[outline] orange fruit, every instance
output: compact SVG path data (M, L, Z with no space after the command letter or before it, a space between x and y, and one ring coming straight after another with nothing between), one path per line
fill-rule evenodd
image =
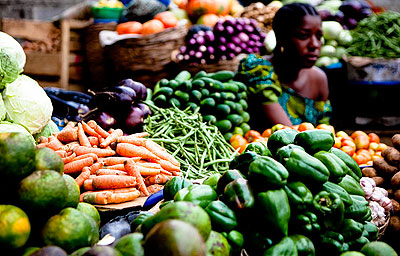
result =
M380 143L372 142L369 144L369 149L371 149L375 151L378 151L377 148L378 150L379 144Z
M317 125L316 129L321 129L330 131L334 134L335 134L335 130L333 126L325 124L321 124Z
M356 146L356 149L368 149L369 145L369 137L367 136L362 135L358 136L354 138L354 142Z
M380 143L380 137L375 133L369 133L368 135L370 142L379 143Z
M269 128L263 131L265 132L262 133L262 137L264 137L269 138L267 137L271 136L272 132L271 128Z
M118 24L116 28L117 33L121 35L122 34L140 34L142 28L142 24L140 22L134 21L128 21L130 22L126 22Z
M340 148L340 149L351 156L353 156L355 152L355 147L348 146L344 146Z
M28 217L24 211L18 207L13 205L0 205L0 247L3 248L15 249L24 246L28 239L31 231L30 223Z
M300 124L298 128L298 131L302 132L300 131L302 131L315 129L314 125L310 123L306 122L304 122Z
M365 132L358 130L356 131L354 131L351 135L352 138L354 139L359 136L361 135L365 136L364 135L368 137L368 136Z
M336 148L340 148L342 146L341 139L342 138L336 137L335 137L334 141L335 139L334 147Z
M355 150L356 148L356 146L352 139L342 139L341 142L342 147L345 146L349 146L354 148Z
M212 27L219 21L220 17L215 14L209 13L208 14L204 14L198 18L200 19L197 20L197 24L200 24Z
M346 138L350 138L350 137L346 132L342 131L338 131L336 134L336 137Z
M144 23L142 27L141 32L142 35L146 35L156 33L162 32L165 28L163 23L159 20L155 19L153 19Z
M165 28L175 27L178 23L178 20L174 13L173 13L170 11L165 11L160 13L159 13L154 16L154 19L161 21L164 25Z

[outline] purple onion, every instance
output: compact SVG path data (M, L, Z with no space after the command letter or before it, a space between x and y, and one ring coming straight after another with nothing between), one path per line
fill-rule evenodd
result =
M219 58L222 60L227 60L227 56L225 55L223 55Z
M253 47L253 52L256 53L260 52L260 49L257 47Z
M183 61L184 59L184 55L182 54L177 54L177 56L176 57L178 61Z
M204 64L203 65L207 63L208 62L204 59L201 59L200 62L200 64Z
M264 46L264 44L262 42L258 41L256 43L256 47L259 47L260 48Z
M224 25L227 26L235 26L236 24L236 19L232 18L229 18L225 20Z
M215 56L211 54L209 57L210 60L214 60L215 58Z
M254 51L251 47L247 47L246 49L247 53L254 53Z
M243 21L245 25L250 25L251 24L250 19L247 18L243 18Z
M245 24L244 20L242 19L244 18L237 18L236 20L238 25L244 26Z
M234 28L232 26L228 26L225 28L228 35L233 35L234 33Z

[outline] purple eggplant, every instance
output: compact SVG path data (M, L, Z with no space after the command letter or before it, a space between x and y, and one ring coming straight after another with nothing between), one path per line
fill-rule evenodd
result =
M224 52L226 52L227 48L225 47L227 46L221 45L218 46L219 51Z
M224 45L228 42L227 41L225 37L219 37L219 40L223 46Z
M213 32L211 31L206 31L204 36L207 41L212 42L215 40L215 36Z
M334 20L340 23L342 23L344 18L345 18L345 16L343 12L341 11L337 11L339 12L336 12L334 16Z
M232 38L232 42L237 45L241 45L239 44L243 41L237 36L233 36Z
M207 47L203 45L202 45L199 47L199 51L202 52L203 52L207 51Z
M228 43L227 46L227 48L231 50L235 50L236 46L234 43Z
M136 99L139 100L145 100L147 96L147 90L146 86L139 82L135 81L134 81L131 79L126 79L119 82L118 85L121 85L129 87L133 89L136 93Z
M180 49L180 53L185 53L187 49L187 47L185 46L181 46Z
M130 87L124 86L125 85L120 85L113 88L113 90L115 90L120 93L122 93L128 95L130 98L131 96L131 98L133 102L135 98L136 99L137 96L135 91Z
M343 2L341 6L340 5L339 10L343 12L346 16L348 16L352 17L360 11L361 11L362 7L361 3L359 1L355 0L350 0L352 1L347 1Z
M195 50L190 50L189 52L189 56L194 56L196 52Z
M323 9L324 10L319 10L318 12L320 16L322 21L325 21L330 19L330 17L331 19L333 15L332 14L329 10Z
M227 26L225 29L228 35L233 35L234 33L234 28L231 26Z
M250 25L245 25L244 27L244 31L246 31L248 33L253 33L254 31L254 27L253 27Z
M218 24L218 23L214 26L214 30L218 33L220 33L224 31L225 29L225 28L222 24Z
M249 37L250 39L256 41L257 42L261 40L260 36L259 36L255 34L250 34Z
M144 121L144 117L145 113L137 106L132 106L130 111L124 122L126 127L128 130L128 131L133 129L134 128L139 125L142 125Z
M93 120L104 129L107 130L114 127L115 126L117 122L115 118L110 114L106 112L97 110L85 116L83 119L85 121Z
M208 53L210 54L214 54L214 47L212 46L208 46L207 49Z
M239 37L241 41L246 42L249 40L249 37L246 33L242 32L238 34L238 38Z
M243 25L239 24L237 24L235 28L236 30L236 31L240 32L243 31L244 28Z
M204 36L199 36L196 38L196 42L200 45L203 45L205 42Z
M195 45L197 42L195 38L191 38L191 40L190 38L188 44L191 45Z
M140 103L138 103L137 106L142 110L144 114L144 118L147 118L147 116L151 115L151 111L150 107L146 104L142 102Z

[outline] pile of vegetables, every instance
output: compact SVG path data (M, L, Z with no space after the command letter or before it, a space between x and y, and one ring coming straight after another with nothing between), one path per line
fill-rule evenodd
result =
M208 123L217 126L227 140L235 133L246 133L250 128L247 123L250 117L247 111L247 97L246 86L242 83L234 80L234 73L230 71L220 71L213 73L207 73L204 71L200 71L191 78L191 74L187 71L182 71L172 80L163 79L158 82L154 89L152 100L157 107L168 107L175 106L181 109L185 109L189 107L193 110L200 106L199 112L203 115L203 120Z
M147 88L142 83L129 79L125 79L110 88L103 88L103 90L94 92L92 91L88 91L93 95L88 104L88 106L91 110L82 117L83 121L94 120L103 128L107 130L111 128L120 128L129 133L140 131L144 120L150 113L149 107L143 102L147 96Z
M183 176L189 179L205 178L215 173L219 173L229 169L229 163L237 153L233 149L226 141L216 126L205 123L204 118L198 111L198 107L194 112L189 109L181 110L177 108L161 108L151 105L153 114L145 120L144 131L148 133L151 140L158 143L177 159L180 164Z
M26 59L26 56L20 44L13 38L6 33L0 32L0 131L7 132L17 131L22 132L34 142L33 134L36 137L45 134L49 135L52 132L58 131L57 127L51 119L53 108L51 101L41 86L36 81L29 77L22 74Z
M214 63L220 60L232 59L241 53L259 53L263 51L265 35L261 31L256 20L245 18L230 18L223 21L218 21L213 28L212 32L203 31L201 30L196 33L187 35L185 46L180 48L176 58L181 64L197 64Z
M212 229L225 236L233 250L244 248L249 255L339 255L348 251L366 251L364 246L377 239L379 229L371 221L371 210L360 183L362 175L360 168L352 158L341 150L334 148L334 137L332 132L325 130L309 130L301 132L289 129L282 129L274 132L269 139L267 145L257 142L251 143L243 153L236 157L230 164L230 169L221 176L213 176L205 180L202 185L171 181L165 185L164 195L166 200L173 199L162 205L160 213L166 208L181 201L188 201L203 207L210 217ZM142 228L155 218L150 217L142 222Z
M275 15L275 14L282 5L283 4L279 1L273 1L267 5L265 5L261 2L259 2L253 3L245 7L242 13L241 12L241 17L252 19L255 19L258 23L258 25L263 33L268 33L272 28L272 22Z
M392 11L388 11L377 15L373 15L361 21L356 28L351 33L353 39L351 44L347 49L347 54L353 56L359 56L375 58L398 58L400 55L399 39L400 41L400 13Z

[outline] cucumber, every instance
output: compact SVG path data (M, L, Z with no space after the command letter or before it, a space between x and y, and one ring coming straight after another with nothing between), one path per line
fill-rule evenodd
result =
M246 91L247 87L244 83L237 81L231 81L229 82L233 83L239 87L239 91L242 92L242 91Z
M245 91L242 92L237 94L237 98L240 99L247 99L247 92Z
M233 109L234 109L236 105L235 106L236 103L232 101L228 100L225 100L223 103L230 106L232 110Z
M179 85L178 81L174 80L170 80L168 84L168 86L175 90L176 89L177 89Z
M175 80L181 83L184 81L190 80L191 76L190 72L189 72L185 70L181 71L175 78Z
M174 92L174 94L178 100L182 103L183 101L186 104L189 100L190 97L188 93L178 90Z
M248 108L248 104L246 100L244 99L240 99L239 102L242 106L244 111L245 110Z
M208 98L203 99L200 104L202 108L203 107L210 108L214 108L216 104L215 100L212 98L208 97Z
M193 101L198 102L200 101L202 97L202 93L200 91L196 90L192 90L190 93L191 95L191 99L193 99Z
M167 99L165 95L159 94L161 95L159 95L153 99L154 104L159 107L166 107L167 105Z
M192 102L188 102L187 106L191 108L193 111L197 108L198 108L198 105L196 103Z
M234 108L237 113L241 113L243 110L243 108L241 104L239 103L235 103L235 108Z
M240 127L243 131L244 135L245 134L251 129L249 125L247 124L249 123L242 123L240 126Z
M225 100L229 100L234 101L236 98L235 94L231 92L222 92L221 94L223 99Z
M230 114L225 118L230 121L231 121L231 122L234 127L239 126L242 122L243 124L243 120L242 116L241 116L237 114Z
M227 133L226 133L223 135L226 141L228 141L232 138L230 137L233 137L234 134L229 132Z
M208 85L211 88L217 91L223 91L224 87L224 85L220 81L207 77L202 77L201 80L203 80L207 86Z
M197 80L192 81L192 87L196 89L203 88L205 86L205 82L204 81L200 79L195 79Z
M204 88L205 89L201 89L202 96L204 97L208 97L210 94L209 90Z
M238 134L244 136L244 132L243 129L237 126L237 128L236 126L233 130L233 134Z
M189 92L189 90L190 92L192 88L192 84L191 81L183 81L179 86L178 88L183 91Z
M224 87L224 91L236 93L240 92L239 91L239 87L237 85L230 82L227 82L223 83Z
M213 115L204 115L203 118L204 121L211 124L215 124L217 120L217 118Z
M181 105L180 101L176 98L171 98L169 101L170 105L172 106L176 106L178 108L182 107L181 106Z
M155 96L162 95L164 95L168 98L172 96L174 92L174 90L172 88L168 87L161 87L155 92Z
M215 93L211 93L210 96L210 97L214 98L216 102L217 102L221 100L221 93L217 92L213 92Z
M216 122L215 125L222 133L228 132L232 127L232 123L228 120L220 120Z
M160 80L159 83L160 87L163 87L168 86L169 82L168 79L164 78Z
M231 71L227 71L223 70L225 71L219 71L211 75L209 75L210 78L221 81L226 81L230 80L234 78L235 73Z
M208 76L207 75L207 73L203 70L199 71L198 74L197 72L193 78L193 80L199 79L200 78Z
M223 116L226 116L230 114L231 110L232 109L228 106L230 105L223 104L219 104L215 107L217 112L218 113Z
M248 112L244 111L240 114L243 120L243 122L247 123L250 119L250 116Z

